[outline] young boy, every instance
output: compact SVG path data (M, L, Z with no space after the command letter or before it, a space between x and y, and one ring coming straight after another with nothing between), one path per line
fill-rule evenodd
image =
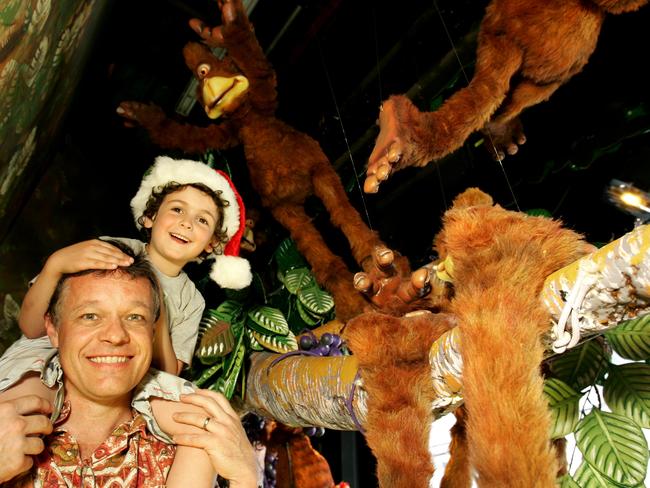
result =
M182 269L188 262L212 256L216 259L209 276L223 287L239 289L249 285L252 277L248 261L237 257L239 245L245 226L244 206L232 183L225 175L197 161L175 160L161 155L145 175L131 205L136 224L147 235L148 243L130 239L115 239L117 246L128 245L136 254L144 251L156 272L164 294L164 312L156 327L154 343L154 360L158 368L175 375L191 360L205 303L203 298ZM56 403L55 410L60 409L62 398L55 398L55 392L43 384L44 368L55 351L45 334L44 316L54 289L61 275L88 269L110 269L130 264L132 258L105 240L96 239L79 243L52 253L26 295L20 311L19 324L25 336L7 350L0 360L0 401L28 394L36 394ZM180 394L193 392L190 383L169 374L152 371L141 384L133 400L133 408L143 414L152 433L169 442L169 437L184 430L171 419L174 412L188 409L163 400L178 401Z

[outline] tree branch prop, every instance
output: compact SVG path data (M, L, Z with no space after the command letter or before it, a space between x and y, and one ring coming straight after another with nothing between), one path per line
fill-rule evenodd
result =
M543 339L550 357L565 349L614 327L621 322L649 312L650 307L650 225L638 227L630 233L552 274L546 280L541 297L551 315L553 330ZM253 355L246 391L246 408L292 426L319 426L341 430L358 430L366 416L365 393L357 373L357 362L353 356L315 358L295 356L278 361L279 355L260 353ZM441 336L431 347L430 358L433 385L438 397L433 406L437 418L454 409L462 402L462 362L460 353L461 339L458 328Z

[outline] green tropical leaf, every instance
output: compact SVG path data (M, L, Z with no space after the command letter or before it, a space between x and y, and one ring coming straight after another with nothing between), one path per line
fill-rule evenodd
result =
M295 243L292 239L288 238L280 243L274 254L275 259L279 269L282 274L293 268L304 267L308 265L305 260L296 248Z
M290 332L286 335L267 335L253 330L251 332L254 338L265 348L278 353L284 353L296 350L299 348L294 334Z
M300 290L297 295L300 302L309 311L314 314L323 315L331 311L334 306L334 302L332 296L322 290L317 286L313 286L308 288Z
M574 485L567 485L568 487L591 488L621 488L621 486L612 482L605 477L585 461L579 467L574 475ZM564 488L563 484L560 488Z
M208 314L218 319L229 323L233 323L237 318L237 316L241 313L243 306L240 302L233 300L225 300L216 308L207 310L207 314Z
M599 375L603 373L606 369L608 361L608 356L602 340L594 339L559 356L551 362L550 367L553 376L560 379L573 388L577 390L581 390L587 386L593 385Z
M650 313L641 317L622 323L615 328L605 333L605 336L612 347L619 355L625 358L635 360L645 360L650 358Z
M309 327L313 327L317 325L322 319L314 316L300 301L296 301L296 308L300 317Z
M613 412L630 418L643 428L650 428L650 366L643 363L631 363L618 366L610 366L609 375L604 386L604 396L607 403Z
M245 357L246 357L246 348L243 340L244 334L243 329L238 338L236 347L233 352L226 361L224 367L224 373L210 388L223 394L226 398L230 399L234 392L237 382L238 377L242 369Z
M246 332L250 349L256 351L261 351L265 349L263 347L255 338L251 329L245 328Z
M577 445L587 462L596 470L610 481L615 483L635 486L643 482L647 474L648 456L648 446L642 429L628 418L615 414L595 409L580 421L575 433Z
M250 319L247 323L252 329L263 334L275 334L286 335L289 331L289 326L284 316L281 311L275 308L266 306L258 306L252 308L248 313L248 318Z
M579 401L581 394L572 389L569 385L556 378L552 378L545 381L544 388L544 394L546 395L551 413L552 419L551 438L555 439L565 436L574 431L579 419Z
M290 293L297 294L299 290L306 288L315 284L314 278L310 270L305 267L292 269L286 272L283 282Z
M217 359L226 355L232 351L235 344L235 337L230 324L211 315L204 315L201 321L201 326L204 330L195 354L203 364L214 364Z
M569 474L563 476L558 480L559 486L559 488L581 488L574 480Z
M199 378L194 381L195 384L200 387L213 377L216 373L222 369L224 365L224 361L223 360L212 366L203 371Z

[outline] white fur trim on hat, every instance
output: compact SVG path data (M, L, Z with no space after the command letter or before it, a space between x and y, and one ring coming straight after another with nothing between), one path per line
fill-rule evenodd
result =
M252 274L250 264L247 260L236 256L217 255L211 269L210 278L222 287L236 290L245 288L252 282Z
M143 214L149 199L154 188L159 187L171 182L182 184L201 183L220 194L221 198L229 202L228 206L224 208L224 218L223 227L229 240L239 231L240 221L239 208L233 191L228 181L205 163L189 160L175 160L167 156L159 156L143 178L139 190L131 201L131 208L138 230L142 227L138 221Z

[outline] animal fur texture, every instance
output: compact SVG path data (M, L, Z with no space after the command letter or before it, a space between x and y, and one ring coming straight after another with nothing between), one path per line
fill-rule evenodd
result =
M439 160L462 146L469 135L481 129L486 136L486 145L497 159L501 159L507 154L515 154L525 138L518 116L523 110L546 100L563 84L583 69L595 48L604 19L608 13L615 14L633 11L648 3L648 0L493 0L488 6L479 30L475 70L469 85L453 94L436 112L422 112L405 96L396 94L383 103L379 118L381 130L368 163L368 172L364 187L366 192L376 192L381 183L391 172L411 166L425 166L431 161Z
M431 344L446 331L455 326L461 330L464 410L458 411L458 420L452 431L452 457L442 484L445 488L469 487L471 481L470 466L476 473L480 487L547 488L554 487L559 465L549 437L550 421L540 368L543 351L540 336L550 329L550 319L539 298L545 278L553 272L574 261L590 250L579 235L562 227L559 221L504 210L478 189L469 189L455 199L453 207L445 213L442 230L436 238L435 246L442 259L450 256L453 261L454 294L441 313L424 312L397 317L374 313L361 315L349 322L345 330L345 337L357 358L368 397L367 441L377 459L380 487L426 487L433 472L428 446L428 435L432 417L431 405L434 396L428 355Z
M299 250L309 263L316 278L334 297L338 318L347 319L361 312L368 304L353 286L353 275L342 259L331 251L302 205L311 194L318 197L329 214L331 222L342 231L348 240L353 258L361 266L366 263L374 248L381 243L376 233L370 230L350 202L339 178L317 141L274 117L277 101L275 72L263 53L243 8L241 0L221 1L223 25L210 30L197 21L190 23L209 45L227 48L227 56L221 61L203 44L191 43L184 48L185 62L199 80L199 99L211 118L223 106L218 116L224 120L203 128L169 120L159 107L133 102L123 102L117 111L131 123L138 123L147 130L153 142L163 148L177 148L189 153L201 153L209 149L224 149L239 145L243 146L253 188L259 195L263 206L269 209L276 220L288 230ZM225 80L225 89L213 87L212 80ZM248 89L235 97L232 91L249 83Z

